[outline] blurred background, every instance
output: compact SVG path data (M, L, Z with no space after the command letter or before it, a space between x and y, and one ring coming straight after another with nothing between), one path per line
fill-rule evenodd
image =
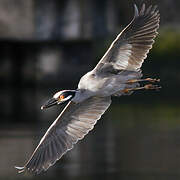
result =
M99 179L144 179L166 179L171 180L180 178L180 96L179 92L180 82L180 0L165 0L161 1L151 0L57 0L0 0L0 100L1 104L0 113L0 179L9 180L14 179ZM27 174L17 174L14 165L22 166L30 156L42 136L63 107L58 106L42 112L39 107L56 92L63 89L75 89L81 76L95 66L117 35L132 19L134 12L133 5L134 1L139 8L144 1L147 5L157 3L161 14L161 21L158 38L142 67L144 77L160 78L162 89L158 91L139 91L130 96L113 98L113 104L91 132L58 162L46 172L38 176Z

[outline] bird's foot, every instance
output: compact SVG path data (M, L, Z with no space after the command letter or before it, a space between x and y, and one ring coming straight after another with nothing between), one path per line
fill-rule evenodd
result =
M123 90L122 91L122 92L127 94L128 93L132 91L141 90L145 90L143 89L148 90L157 90L161 88L161 86L151 84L147 84L147 85L141 87L131 88L126 88Z
M160 82L160 79L157 79L148 78L144 79L136 79L128 80L127 83L132 84L132 83L143 82L152 82L150 83Z
M147 90L150 90L148 89L153 90L157 90L161 88L161 86L150 84L148 84L143 87L143 88Z

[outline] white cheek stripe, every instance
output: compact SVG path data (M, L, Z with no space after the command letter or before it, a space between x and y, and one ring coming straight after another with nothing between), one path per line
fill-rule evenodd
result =
M60 96L61 92L58 92L52 97L56 99Z
M69 96L63 99L62 101L65 101L71 98L72 96L73 95L69 95Z

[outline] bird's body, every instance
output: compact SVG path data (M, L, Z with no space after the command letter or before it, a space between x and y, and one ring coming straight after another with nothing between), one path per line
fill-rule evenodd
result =
M135 16L131 22L117 37L113 42L108 50L93 70L84 75L81 79L76 90L66 90L57 92L42 108L43 109L58 104L69 102L57 118L49 128L41 140L28 162L22 167L15 167L21 172L27 170L31 172L39 173L42 171L46 170L65 154L68 150L72 149L73 145L79 140L83 138L94 126L111 104L111 96L116 96L129 95L134 91L140 89L157 89L157 86L150 84L140 87L139 82L143 81L148 82L157 82L158 80L149 78L141 79L142 75L140 68L149 51L152 47L152 45L157 34L157 30L159 26L159 22L160 16L156 6L150 6L146 9L144 3L139 13L135 4Z
M105 75L101 74L99 75L93 70L86 74L81 78L79 83L78 85L78 89L80 94L77 93L78 98L76 98L76 95L72 100L72 101L79 102L83 101L83 100L88 98L92 96L96 96L103 97L111 96L124 89L128 87L129 88L138 86L137 85L137 83L131 84L127 84L128 80L133 79L139 79L141 76L141 72L121 71L119 73L115 74L109 74Z

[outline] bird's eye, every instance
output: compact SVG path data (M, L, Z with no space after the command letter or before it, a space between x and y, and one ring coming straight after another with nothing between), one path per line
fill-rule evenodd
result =
M62 100L66 97L64 95L60 95L59 99L60 97L60 100Z

